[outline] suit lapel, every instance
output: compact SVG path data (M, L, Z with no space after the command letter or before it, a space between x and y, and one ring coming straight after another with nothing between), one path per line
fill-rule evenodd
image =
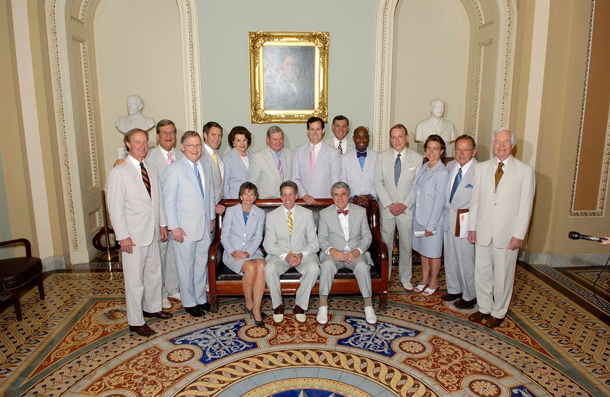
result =
M314 177L317 177L320 171L325 163L325 159L328 153L327 152L323 141L320 144L320 149L317 157L315 163L314 173Z
M140 166L137 170L130 162L128 165L129 172L133 179L138 192L142 197L146 197L150 200L152 196L149 196L146 188L143 181L141 171L139 170ZM148 169L147 164L144 162L144 166ZM150 179L150 173L149 176ZM131 160L126 160L129 161Z

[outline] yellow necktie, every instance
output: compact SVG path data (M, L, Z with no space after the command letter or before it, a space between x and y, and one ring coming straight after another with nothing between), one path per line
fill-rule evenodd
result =
M498 165L498 167L495 174L495 187L497 190L497 187L504 173L502 168L503 166L503 162L499 162Z
M292 213L293 212L289 211L287 213L287 220L289 231L290 237L292 236L293 224L293 220L291 215Z
M222 186L222 174L218 160L217 156L215 152L215 151L212 152L213 158L213 159L218 169L220 177L220 183Z

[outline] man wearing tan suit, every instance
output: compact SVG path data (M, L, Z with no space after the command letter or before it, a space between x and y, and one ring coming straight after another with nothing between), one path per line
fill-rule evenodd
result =
M167 241L167 230L162 202L161 183L156 168L144 160L148 151L148 133L139 129L132 129L125 134L124 141L129 153L124 163L113 168L108 178L108 209L116 237L123 253L122 257L128 322L130 330L144 336L149 336L155 333L145 322L144 317L171 318L171 313L162 311L162 284L159 241Z
M534 169L514 158L511 154L516 142L515 134L507 129L499 129L493 133L493 147L496 158L475 165L475 177L469 216L469 241L475 244L475 281L476 295L479 311L469 316L470 321L478 322L485 319L485 327L494 328L501 324L508 310L511 298L517 257L529 225L535 188L535 176Z
M415 178L418 174L423 162L423 156L407 148L408 134L406 127L400 123L390 129L390 140L393 148L378 154L374 177L374 181L377 198L381 208L381 229L382 237L388 248L390 256L390 265L392 261L392 250L394 239L395 228L398 227L400 255L399 259L399 270L400 280L404 288L408 291L413 291L413 286L411 282L412 270L411 236L412 232L414 197L413 189Z
M271 198L280 198L280 193L279 186L284 182L292 179L292 169L293 153L290 149L284 148L284 134L280 127L276 126L271 126L267 131L267 135L266 140L268 147L256 152L252 156L252 160L248 169L248 181L254 183L257 187L260 199Z

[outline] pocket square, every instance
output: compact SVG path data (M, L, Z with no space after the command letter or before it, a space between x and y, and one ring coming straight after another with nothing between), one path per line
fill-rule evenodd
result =
M473 185L471 184L467 184L469 185L465 186L465 188L473 188Z
M412 167L407 170L411 171L415 169L416 168Z

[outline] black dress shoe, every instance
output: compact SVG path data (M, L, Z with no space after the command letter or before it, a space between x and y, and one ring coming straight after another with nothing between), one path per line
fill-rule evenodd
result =
M456 294L447 293L440 298L444 301L450 302L448 301L454 301L462 297L462 293Z
M203 304L198 304L197 307L202 310L200 311L206 312L210 312L211 310L211 305L207 302Z
M200 317L204 316L205 313L204 312L199 306L196 306L192 307L185 307L185 311L189 314L194 317Z
M458 309L469 309L473 308L476 304L477 302L476 297L475 299L467 301L460 299L454 303L454 306Z
M164 311L154 312L154 313L143 311L144 318L145 317L154 317L162 319L167 319L172 317L172 314L168 312Z
M155 334L155 331L150 328L147 324L145 324L141 326L134 326L130 325L129 327L130 331L136 332L138 334L142 336L150 336Z

